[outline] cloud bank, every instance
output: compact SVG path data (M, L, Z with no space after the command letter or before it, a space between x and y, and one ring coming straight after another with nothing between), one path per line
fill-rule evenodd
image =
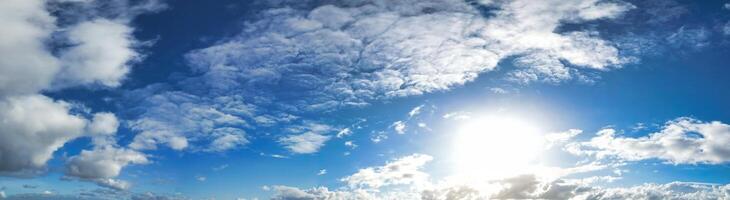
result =
M191 51L186 56L194 75L172 84L151 86L134 92L132 96L142 96L147 98L132 97L133 105L143 111L131 126L140 133L131 147L138 149L154 149L159 143L180 151L191 145L204 148L219 137L212 134L213 129L224 127L237 133L254 133L259 129L279 125L283 126L300 125L306 120L324 120L320 118L302 117L313 113L333 111L342 108L366 106L375 101L448 90L472 81L481 74L496 70L500 62L512 60L517 67L509 70L506 78L523 84L537 81L558 82L569 80L588 80L589 74L619 68L633 59L622 57L612 42L601 39L600 33L592 30L559 31L559 27L565 23L578 24L618 18L634 6L620 1L579 0L567 1L485 1L474 3L455 0L405 1L375 0L325 3L316 1L298 2L260 2L264 9L247 19L238 35L221 40L209 47ZM291 150L289 143L284 143L284 148ZM187 110L198 110L210 113L191 112ZM203 121L202 125L188 122Z
M130 18L143 11L150 11L137 6L134 13L125 13L124 6L108 8L99 6L103 4L136 5L126 1L111 1L105 2L87 1L83 2L26 0L10 0L0 4L0 24L5 30L0 33L0 124L0 174L15 176L31 176L43 173L47 161L51 159L54 152L70 141L80 137L107 137L116 133L118 122L112 113L92 113L78 109L84 106L52 99L41 94L41 92L56 91L71 87L118 87L130 70L130 64L140 56L134 46L138 43L132 36L133 28L128 25ZM109 151L93 151L72 157L72 164L82 164L87 156L120 156ZM99 172L96 167L84 167L75 169L70 176L86 176L82 174ZM108 17L86 13L108 9L112 13L120 14L115 17ZM103 174L107 178L118 176L118 170L113 170L117 173ZM56 6L63 6L68 9L58 10ZM99 138L98 142L111 140ZM108 158L112 160L124 158ZM108 182L110 186L116 183Z

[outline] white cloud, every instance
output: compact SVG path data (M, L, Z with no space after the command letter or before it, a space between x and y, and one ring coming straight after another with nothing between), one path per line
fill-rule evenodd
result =
M365 192L334 191L330 191L327 187L320 187L304 190L298 188L286 186L273 186L274 194L271 200L305 200L303 199L312 200L339 199L356 200L361 200L376 199Z
M388 139L388 137L386 133L381 131L377 133L370 138L373 143L379 143L383 141L384 140Z
M239 147L249 143L249 142L245 137L246 133L242 130L234 128L218 128L213 131L213 136L217 138L213 140L209 146L208 150L213 151L220 152Z
M91 14L108 8L96 7L87 8L88 12L78 12L74 9L55 9L61 4L72 2L53 2L38 0L12 0L0 3L0 25L4 29L0 36L0 175L32 175L42 169L55 151L62 147L65 143L81 136L94 136L94 143L109 142L108 138L97 139L98 135L114 135L119 123L112 113L96 113L91 124L82 114L93 114L88 112L73 114L71 105L62 101L55 101L39 93L71 86L81 86L96 81L108 86L117 86L128 71L127 63L138 55L131 47L133 42L130 28L124 20L108 19ZM125 5L114 9L122 9L136 4L125 1L117 1ZM98 184L120 185L120 182L106 181ZM90 2L76 2L83 6ZM82 70L71 73L72 68Z
M149 163L147 156L139 152L130 149L118 148L110 146L97 147L90 151L84 150L78 155L70 157L66 164L66 169L64 173L68 177L73 177L82 180L93 181L100 185L120 190L125 190L129 188L130 184L125 181L115 179L120 173L122 168L130 164L145 164Z
M673 183L661 184L645 184L633 187L621 188L595 189L586 194L576 197L576 199L597 200L622 199L666 199L671 200L694 199L700 200L721 199L725 199L730 198L730 185L718 185L697 183L677 182L671 182Z
M547 134L544 136L549 148L555 145L559 145L568 142L573 138L578 135L582 133L584 131L577 129L569 129L569 130L561 132L555 133L551 133Z
M109 113L103 112L105 113L98 113L94 114L93 119L91 123L88 128L88 133L96 135L112 135L116 133L119 126L119 121L113 113Z
M122 80L130 70L128 62L132 61L140 55L132 48L135 42L131 34L132 28L122 23L104 19L97 19L92 21L86 21L69 28L67 36L73 46L62 53L60 59L64 66L57 79L56 88L60 85L84 85L92 83L99 83L106 86L116 87L120 85Z
M197 142L214 140L206 130L221 127L230 127L245 130L271 126L275 119L279 126L293 126L309 119L298 120L298 116L345 107L365 106L374 101L447 90L474 80L479 74L494 70L499 62L506 58L517 58L519 67L514 73L522 83L540 80L555 82L582 76L581 71L607 70L619 67L626 62L611 42L601 39L600 34L594 31L577 30L565 33L556 31L564 22L581 23L599 19L614 19L633 6L619 1L582 0L533 2L526 0L489 2L484 6L497 8L487 16L474 5L460 0L428 1L396 1L382 2L375 0L357 4L337 3L321 5L317 2L308 2L311 6L302 7L263 2L261 12L243 23L245 27L239 35L224 39L212 46L189 52L186 57L196 75L182 79L170 87L147 93L148 100L139 100L139 108L146 111L133 122L133 128L140 132L131 147L139 149L153 149L158 144L166 144L180 151ZM208 123L211 119L186 111L185 107L197 107L252 123L241 122L234 126L228 124ZM188 124L189 121L204 121L204 127ZM420 110L415 108L408 116L415 116Z
M578 32L562 35L554 32L562 21L578 22L617 17L632 6L626 4L593 0L577 1L562 1L535 3L528 1L513 1L489 4L503 9L492 18L486 18L470 5L460 1L426 2L394 2L357 7L328 5L309 11L286 9L273 9L264 13L262 20L249 22L250 31L243 32L239 38L208 48L192 52L189 56L196 69L206 73L204 79L234 81L241 83L250 83L259 79L280 80L274 87L285 87L286 83L302 83L295 86L305 90L324 87L324 93L337 92L343 97L333 99L302 96L308 100L316 101L307 106L329 104L331 100L345 100L343 104L360 104L365 100L381 96L403 96L420 94L445 89L471 81L481 72L492 70L503 57L517 55L540 59L533 62L554 63L550 66L559 70L558 78L566 78L568 69L555 61L564 60L575 65L598 69L603 69L623 62L610 44L588 33ZM296 71L309 73L289 78L286 73L297 68L304 70L313 65L329 66L328 72ZM213 88L224 90L236 90L247 85L218 85ZM289 52L301 52L298 64L289 63ZM321 17L323 13L336 14L343 17L338 22ZM526 65L537 69L545 75L554 76L541 65ZM336 74L340 79L331 79L327 73ZM244 59L242 55L246 55L262 59ZM235 69L239 74L223 73ZM259 44L269 44L264 48L259 48ZM344 53L334 54L335 50Z
M536 175L525 175L494 181L481 181L477 184L451 183L446 179L434 184L428 180L429 174L421 170L426 163L432 160L431 156L419 154L415 154L391 161L382 166L365 168L350 176L341 179L351 187L341 188L335 191L331 191L325 187L318 187L304 190L297 188L285 186L277 186L273 188L275 192L273 199L415 199L427 200L450 199L569 199L579 193L587 191L589 188L562 180L547 181L538 179Z
M44 42L55 29L55 18L48 13L45 8L45 2L40 0L13 0L4 2L0 7L0 25L4 30L0 35L0 96L19 94L31 94L48 87L50 83L60 68L59 62L51 53L47 51Z
M405 132L406 126L404 122L402 121L395 121L391 126L396 132L396 133L400 134L404 134Z
M358 147L359 146L352 141L347 141L343 144L346 146L352 149L354 149Z
M621 136L613 129L604 129L598 132L597 136L586 142L573 143L568 145L568 151L580 155L588 155L595 156L599 158L614 157L621 159L635 161L635 160L658 159L677 164L688 164L707 163L716 164L730 162L730 147L726 144L730 143L730 125L718 121L708 122L704 122L689 118L680 118L667 123L660 132L652 133L647 136L635 138Z
M327 174L327 170L326 169L322 169L316 174L319 176Z
M290 151L294 153L301 154L305 154L316 153L330 138L330 136L323 135L313 132L307 132L297 135L290 135L283 137L279 139L279 143L283 145Z
M135 149L155 149L160 142L175 150L181 150L189 147L191 140L210 141L210 144L201 144L202 148L214 151L235 148L248 142L245 138L245 131L240 128L248 125L247 121L242 118L241 113L248 112L240 108L226 109L229 104L219 104L212 106L199 104L201 98L184 93L174 92L167 92L148 97L145 101L152 106L139 118L130 122L130 128L140 131L129 146ZM221 143L225 146L215 146Z
M458 111L460 112L453 112L445 114L442 117L445 119L462 120L466 120L471 119L471 113L462 111Z
M426 105L422 105L415 107L408 113L409 117L413 117L421 113L421 109Z
M336 134L337 139L338 138L342 138L347 136L352 135L353 132L352 132L350 128L345 128L341 130Z
M396 185L409 184L426 181L429 175L421 170L424 164L425 164L433 159L430 155L416 154L400 158L387 163L383 166L365 168L350 176L340 179L345 182L352 188L368 187L369 188L378 188L390 185Z
M203 182L207 180L207 177L203 176L196 176L195 179L200 182Z
M0 173L11 173L42 169L55 151L63 146L67 142L83 135L87 120L81 117L69 113L71 105L62 101L54 101L47 97L39 95L29 95L25 96L14 96L0 99Z

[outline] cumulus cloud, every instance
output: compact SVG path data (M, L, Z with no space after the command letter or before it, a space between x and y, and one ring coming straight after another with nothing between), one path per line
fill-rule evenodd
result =
M145 154L129 149L119 148L111 146L98 147L92 150L83 150L80 154L69 158L66 164L65 176L85 180L92 181L102 186L108 187L120 190L125 190L129 188L130 184L125 181L115 179L120 173L122 168L130 164L145 164L149 162Z
M89 111L79 112L73 109L84 105L72 105L60 100L54 100L39 93L43 92L51 92L69 87L96 85L112 87L118 86L129 71L129 63L140 56L133 47L136 42L131 34L133 29L127 24L133 16L142 12L121 14L112 17L110 10L119 11L139 4L125 0L114 1L119 7L99 7L96 1L70 2L72 1L12 0L0 4L0 23L5 29L0 35L0 100L0 174L21 176L34 175L43 170L47 161L51 159L54 152L73 139L84 136L93 137L94 146L113 145L117 142L112 137L116 132L119 122L113 114L103 112L94 114ZM106 148L83 152L79 155L70 157L70 165L74 170L68 171L67 175L94 180L101 185L120 188L126 187L127 183L109 178L117 176L121 168L129 163L140 163L136 161L126 161L129 152L112 151ZM102 170L94 170L93 167L107 168L112 172L106 173ZM92 121L86 118L93 114ZM101 153L109 157L102 159ZM63 7L68 9L57 9Z
M56 81L55 87L59 87L71 85L84 85L94 83L98 83L102 85L113 87L119 86L122 80L130 70L128 63L140 55L132 48L135 42L131 35L132 28L120 22L117 22L106 19L97 19L92 21L86 21L69 28L67 36L72 46L61 55L60 59L63 64L63 67Z
M0 7L0 26L5 27L0 36L0 64L0 96L5 96L17 94L31 94L48 87L56 74L60 70L59 61L46 48L44 42L55 30L55 19L45 8L45 2L38 0L14 0L5 2Z
M87 124L87 120L80 116L69 114L71 105L62 101L56 101L41 95L25 95L8 97L0 99L0 173L28 172L42 169L55 151L60 148L67 142L83 135L83 131Z
M613 129L604 129L598 132L597 136L585 142L570 143L566 150L578 155L588 155L600 158L613 157L631 161L651 159L658 159L675 164L694 164L703 163L718 164L730 161L730 148L726 145L730 140L730 125L718 121L704 122L689 118L680 118L666 123L661 131L642 137L623 137Z
M370 188L379 188L384 186L408 184L425 181L427 180L428 174L420 170L425 164L433 159L431 156L422 154L415 154L409 156L403 157L393 161L389 162L383 166L376 167L372 167L361 169L356 173L350 176L340 179L347 183L350 187L355 188L365 187Z
M105 113L95 113L92 122L88 128L88 133L95 135L111 135L115 134L119 126L119 121L113 113L109 113L103 112Z

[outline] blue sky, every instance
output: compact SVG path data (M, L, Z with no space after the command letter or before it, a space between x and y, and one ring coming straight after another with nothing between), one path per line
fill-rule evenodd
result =
M0 199L622 199L730 199L730 95L727 63L730 50L730 1L642 1L562 0L538 1L517 0L477 1L447 0L414 1L364 0L342 1L282 1L61 0L12 0L0 3L0 149Z

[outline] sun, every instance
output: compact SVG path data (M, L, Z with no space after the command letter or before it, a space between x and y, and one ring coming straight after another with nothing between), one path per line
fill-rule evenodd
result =
M455 164L454 168L457 175L483 179L495 179L508 177L525 173L534 165L534 161L538 159L544 148L543 140L535 123L530 123L519 118L509 117L490 116L488 117L476 118L465 123L458 128L452 144L453 149L452 151Z

